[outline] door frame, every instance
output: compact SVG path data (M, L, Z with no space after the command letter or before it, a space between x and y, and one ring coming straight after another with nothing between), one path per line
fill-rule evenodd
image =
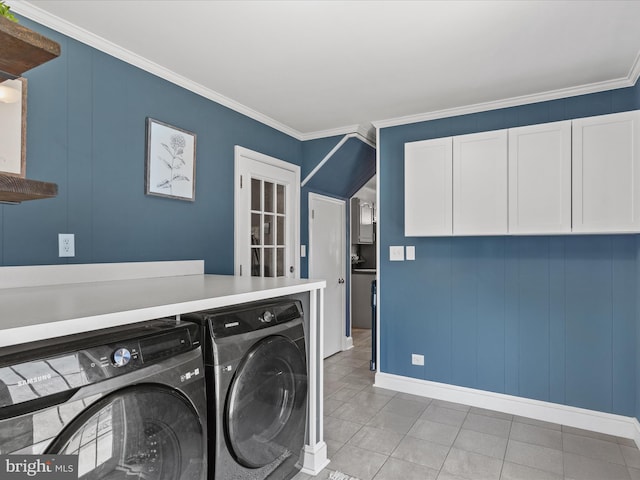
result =
M338 204L341 208L341 216L344 234L342 238L343 246L343 272L342 276L346 283L342 302L341 329L340 343L342 351L347 350L353 347L353 341L351 335L347 335L346 328L347 309L348 305L347 300L350 295L350 270L347 266L346 257L348 251L347 248L346 201L344 200L312 192L308 193L308 240L309 244L308 259L308 268L309 278L313 278L313 228L314 222L312 222L312 201L315 200ZM326 303L326 293L324 297ZM328 282L330 280L324 279ZM325 312L327 311L325 306Z
M295 175L295 180L292 186L291 197L293 213L291 216L291 227L293 231L294 241L292 246L293 252L294 278L300 278L300 173L301 169L300 166L254 151L235 144L234 149L234 275L240 276L240 262L238 252L238 244L240 236L239 227L240 223L240 215L246 213L239 210L241 191L241 174L243 162L247 160L264 163L264 164L291 172Z

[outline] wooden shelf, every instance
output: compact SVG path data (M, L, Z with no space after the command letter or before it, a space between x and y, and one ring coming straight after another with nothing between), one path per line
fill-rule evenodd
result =
M25 72L60 55L61 50L59 44L28 28L0 17L0 82L12 78L19 77Z
M24 201L30 200L51 198L56 196L58 191L57 184L46 182L27 179L8 175L0 174L0 202L5 202L18 203Z
M28 70L59 56L61 51L59 44L28 28L0 17L0 82L19 77ZM56 197L58 190L57 184L32 180L0 173L0 202L18 203L23 201Z

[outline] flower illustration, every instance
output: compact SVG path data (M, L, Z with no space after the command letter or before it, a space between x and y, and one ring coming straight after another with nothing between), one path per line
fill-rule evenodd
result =
M164 179L157 184L158 188L168 189L170 194L172 194L173 184L174 182L183 181L190 181L190 178L180 172L179 169L187 163L183 160L184 149L186 145L186 140L183 135L175 133L170 136L169 141L169 146L165 143L161 143L162 146L170 156L170 160L160 155L158 157L160 161L169 169L169 173L168 177Z

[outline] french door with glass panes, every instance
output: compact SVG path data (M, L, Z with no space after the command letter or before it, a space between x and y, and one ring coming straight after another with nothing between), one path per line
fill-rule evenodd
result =
M235 274L243 276L270 277L298 277L299 263L297 252L299 248L299 225L298 220L300 167L241 147L235 146Z

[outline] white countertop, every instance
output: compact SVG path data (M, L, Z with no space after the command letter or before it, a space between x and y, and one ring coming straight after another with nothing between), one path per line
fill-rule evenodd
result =
M0 347L28 342L191 312L315 290L325 288L325 280L245 277L199 274L156 278L133 279L11 288L0 288Z

